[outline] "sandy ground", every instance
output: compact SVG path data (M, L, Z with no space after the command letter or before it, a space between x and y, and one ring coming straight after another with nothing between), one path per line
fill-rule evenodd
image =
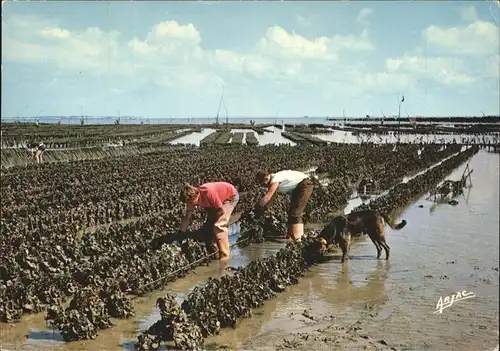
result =
M302 313L291 313L288 318L301 326L294 331L278 335L275 333L264 334L254 341L249 342L242 346L239 350L276 350L285 349L308 350L399 350L401 345L389 345L386 340L373 338L364 331L363 322L364 317L351 324L346 324L342 321L336 321L335 316L315 314L305 309ZM372 310L370 305L367 305L365 310L366 316L377 313Z

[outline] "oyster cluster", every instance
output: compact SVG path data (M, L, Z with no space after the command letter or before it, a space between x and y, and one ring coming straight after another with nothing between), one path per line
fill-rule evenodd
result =
M277 212L276 210L272 209L263 213L259 213L255 209L251 209L243 214L240 219L242 231L238 239L241 247L245 246L251 243L261 243L265 241L267 237L284 237L286 234L286 216L284 212Z
M188 273L190 264L204 258L208 261L206 247L202 244L189 239L180 245L174 244L164 245L154 252L147 251L147 255L132 254L132 252L122 252L122 256L111 252L95 260L92 266L84 266L76 270L75 277L79 285L68 307L64 310L60 304L49 305L46 318L52 326L61 331L64 340L69 341L93 338L97 335L98 330L110 327L111 323L109 318L128 318L134 314L132 305L128 294L139 295L163 287L167 282L186 275ZM125 262L120 257L130 257L129 261ZM199 264L204 263L202 259Z
M302 274L310 265L321 261L321 256L316 249L318 242L314 234L306 237L299 243L290 243L275 255L268 258L253 261L244 267L240 267L231 274L226 275L219 279L209 278L204 286L195 288L177 310L183 319L185 314L193 325L197 325L198 329L192 328L188 331L196 330L196 337L200 331L203 338L198 338L199 342L188 346L175 342L176 349L197 349L202 348L204 338L219 333L221 328L235 327L239 319L251 316L253 309L261 306L265 301L273 298L276 294L285 290L287 286L297 283ZM389 213L401 206L406 204L424 191L429 189L440 181L450 172L477 152L478 148L470 148L443 162L439 165L405 183L398 185L387 194L374 201L375 205L380 204L387 204L382 208L377 208ZM138 336L137 350L148 350L153 346L158 348L162 342L173 340L173 327L166 323L161 324L162 319L153 326L161 325L161 329L153 328ZM271 216L264 218L256 218L254 212L250 212L241 220L254 226L261 226L265 223L269 223ZM246 233L247 237L251 241L258 242L265 239L264 230ZM154 345L145 344L144 340L153 340ZM189 339L186 335L182 340ZM171 298L172 304L176 302ZM360 206L355 211L364 207Z
M48 307L46 318L51 326L59 330L62 336L65 341L72 341L86 339L94 339L97 335L98 329L105 329L112 326L109 313L104 302L96 292L91 288L84 288L76 292L68 307L65 309L58 305Z
M480 150L477 146L473 146L444 161L438 165L428 170L424 173L418 175L407 182L398 184L385 195L377 198L367 204L363 204L355 208L354 211L369 209L374 209L389 214L407 204L412 200L434 188L440 182L455 169L469 159Z
M251 316L253 309L261 306L266 301L275 297L277 293L283 292L290 285L297 284L298 280L309 267L319 260L320 256L312 245L317 240L313 237L306 237L302 242L292 242L270 257L253 261L246 266L237 268L232 274L225 275L219 279L209 278L204 286L195 288L179 306L171 295L157 301L161 314L161 319L152 325L149 329L138 336L138 341L135 345L136 350L157 350L162 342L173 341L177 350L195 350L203 348L203 341L207 336L218 334L221 328L235 328L239 319Z
M138 341L135 345L136 350L158 350L162 341L172 341L175 345L176 349L187 350L201 350L204 343L203 336L199 327L191 321L175 300L174 296L168 294L164 297L158 298L156 304L160 311L161 318L150 327L142 334L138 337Z
M162 287L171 280L185 276L194 265L209 261L207 255L213 251L209 236L201 230L186 240L174 235L185 208L178 203L182 183L189 182L193 184L222 180L236 184L241 198L234 213L246 213L242 218L242 239L248 238L245 243L260 243L268 236L281 236L285 231L287 198L277 196L266 213L259 218L252 210L264 191L254 182L255 170L308 169L320 166L329 182L325 187L316 182L316 188L306 210L306 221L322 221L327 214L343 208L356 185L363 178L370 177L383 189L395 184L403 177L423 169L460 149L460 145L450 145L444 148L440 145L398 145L350 144L308 145L298 148L269 145L251 148L243 146L197 148L182 146L162 146L150 145L139 154L131 153L127 158L127 167L123 167L123 157L102 157L75 162L49 163L41 165L17 166L1 170L0 200L1 204L0 267L0 322L14 322L24 314L48 311L48 320L58 325L67 324L76 331L81 330L80 338L90 337L102 327L75 307L68 310L62 307L85 289L91 289L104 305L106 313L113 318L127 318L133 312L129 296L143 294ZM202 211L194 213L194 226L200 226L206 220ZM128 146L124 146L122 155L126 154ZM91 295L78 295L89 300ZM88 323L94 325L92 333Z

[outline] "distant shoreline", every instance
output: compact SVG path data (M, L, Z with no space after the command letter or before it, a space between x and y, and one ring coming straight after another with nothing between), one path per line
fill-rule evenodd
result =
M454 119L486 119L493 118L500 119L500 116L494 115L486 115L484 116L425 116L399 117L395 116L387 117L382 116L360 117L352 116L348 117L336 116L338 117L318 116L292 116L288 117L282 116L273 117L273 116L264 117L238 116L230 117L231 120L245 119L243 120L252 119L258 120L261 119L274 119L278 120L297 119L312 119L335 120L393 120L424 119L441 119L445 120ZM152 117L130 116L120 116L121 119L176 119L174 120L183 119L215 119L215 116L176 117ZM61 119L79 119L83 117L81 115L61 116L53 115L55 116L40 116L36 117L30 116L16 116L2 117L2 119L37 119L35 118L43 119L54 118ZM117 119L117 116L83 116L84 118L93 119ZM225 117L219 116L220 121L225 120Z
M248 125L252 120L256 124L285 124L289 123L298 124L324 124L344 122L381 123L402 123L406 124L415 123L463 123L500 124L500 116L430 116L428 117L345 117L234 117L228 118L228 124L240 124ZM79 124L82 119L84 120L86 125L93 124L114 124L117 120L121 124L215 124L217 118L213 117L164 117L152 118L123 116L119 117L103 116L41 116L37 117L2 117L1 124L20 123L26 123L55 124L59 123L66 124ZM222 125L226 124L226 118L219 117L219 124Z

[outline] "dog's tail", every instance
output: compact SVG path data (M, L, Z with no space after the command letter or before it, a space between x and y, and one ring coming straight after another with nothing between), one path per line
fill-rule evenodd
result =
M382 216L387 224L394 230L399 230L406 226L407 222L407 221L403 219L400 223L396 224L394 224L392 220L385 214L382 214Z

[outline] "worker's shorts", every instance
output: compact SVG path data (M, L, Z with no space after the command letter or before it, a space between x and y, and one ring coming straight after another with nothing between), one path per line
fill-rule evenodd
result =
M288 225L298 224L303 222L303 216L308 202L313 192L314 184L311 179L306 178L298 184L296 188L292 191L291 196L290 206L288 212Z

